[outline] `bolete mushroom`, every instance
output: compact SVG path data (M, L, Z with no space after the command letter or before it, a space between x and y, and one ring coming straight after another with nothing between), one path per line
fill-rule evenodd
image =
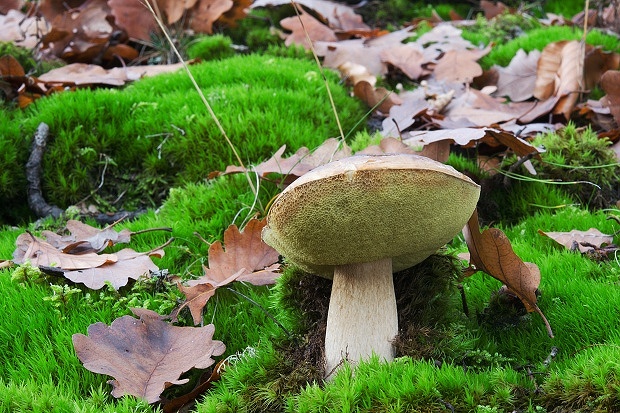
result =
M427 258L459 233L472 214L480 194L480 186L453 168L425 157L406 154L351 156L316 168L296 180L281 193L270 208L262 235L264 241L303 270L333 279L325 341L326 373L328 377L346 359L354 363L375 354L389 362L395 357L391 340L398 334L397 310L392 273L411 267Z

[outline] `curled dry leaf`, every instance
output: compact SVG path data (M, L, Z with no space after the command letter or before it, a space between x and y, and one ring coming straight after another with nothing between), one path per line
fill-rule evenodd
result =
M476 210L463 230L470 255L470 262L476 270L482 271L505 284L523 303L528 312L537 312L543 319L549 336L553 338L553 332L546 318L538 306L536 292L540 283L540 272L536 264L523 262L519 256L514 252L510 241L502 231L496 228L489 228L481 232Z
M129 248L125 248L115 253L117 260L116 262L107 263L99 266L65 272L64 277L74 282L83 284L89 288L95 290L101 289L107 282L116 290L126 285L130 279L136 280L140 277L149 273L149 271L154 272L160 269L152 262L151 257L156 257L161 258L165 252L161 249L144 253L139 253ZM79 258L84 255L78 255Z
M572 251L578 249L581 253L585 253L601 247L605 244L612 244L613 240L613 236L602 233L601 231L595 228L591 228L587 231L573 230L569 232L545 232L541 230L538 231L541 235L549 237L561 245Z
M97 253L103 251L106 247L114 245L118 243L129 243L131 238L131 230L125 229L118 232L110 226L103 229L98 229L76 220L68 220L65 227L70 233L70 235L60 235L50 231L42 231L41 235L45 237L46 241L64 253L78 254L82 254L86 252L92 252Z
M29 233L24 233L19 235L16 241L17 247L13 254L14 262L18 264L22 264L28 260L34 266L56 267L65 270L81 270L100 266L118 261L118 256L115 254L103 254L89 253L78 255L63 253L47 242Z
M311 41L328 41L326 42L338 41L334 31L306 12L300 11L300 15L286 18L280 21L280 25L291 32L286 38L285 45L298 44L302 45L307 49L311 49L311 45L308 44L308 36Z
M124 316L115 320L108 326L103 323L96 323L89 326L88 335L74 334L72 340L77 355L86 369L96 373L105 374L115 378L109 382L114 388L111 395L118 398L128 394L142 398L151 403L159 401L161 393L170 385L187 383L188 379L179 380L181 374L193 368L205 369L215 362L213 358L224 353L226 347L221 341L213 340L214 328L212 324L202 327L177 327L163 321L160 315L150 310L135 308L131 310L139 319L129 316Z
M606 92L606 96L604 98L604 103L609 109L611 114L616 122L617 125L620 125L620 71L606 71L601 78L601 87Z
M187 282L187 287L180 285L180 290L186 295L186 301L176 308L172 315L173 319L182 308L189 307L195 324L199 324L202 319L202 310L210 298L214 295L216 288L224 286L234 281L241 281L250 283L258 286L262 285L273 284L279 275L279 255L277 251L262 241L261 234L262 229L266 224L266 220L251 219L241 233L236 225L229 226L224 233L224 240L225 250L221 242L217 241L210 245L208 259L210 267L204 267L205 274L197 279Z
M383 113L388 113L393 106L402 104L402 100L395 94L383 87L375 87L367 81L363 80L356 83L354 87L354 95L365 103L371 108L375 109Z
M537 73L537 66L541 53L537 49L527 54L523 49L519 49L507 67L494 66L498 73L497 90L495 93L498 96L505 96L509 97L511 101L520 102L528 99L533 96Z
M268 160L249 169L237 166L228 166L224 172L213 172L209 174L209 180L223 175L248 172L256 173L260 178L268 178L269 175L274 174L283 175L282 182L289 184L296 179L316 167L332 161L346 157L351 155L351 150L346 144L334 138L329 138L318 147L312 151L304 147L300 148L295 154L287 158L282 157L286 149L285 145L279 148L273 156Z

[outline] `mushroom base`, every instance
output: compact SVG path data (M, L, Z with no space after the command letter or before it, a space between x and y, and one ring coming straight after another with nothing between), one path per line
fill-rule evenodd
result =
M388 362L394 359L394 350L392 341L398 333L398 319L392 272L392 260L390 258L368 263L337 266L334 271L333 283L328 314L325 340L326 378L330 377L345 360L353 363L370 357L374 354Z

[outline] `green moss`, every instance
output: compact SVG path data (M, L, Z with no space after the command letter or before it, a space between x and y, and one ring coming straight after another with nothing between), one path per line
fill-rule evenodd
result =
M589 127L582 129L576 128L573 123L556 133L547 133L539 136L534 143L545 148L541 163L535 162L542 178L573 184L563 186L565 190L585 206L597 208L606 207L614 203L618 197L618 187L617 183L620 176L620 169L615 152L610 148L611 143L607 138L599 139L596 133Z
M131 209L157 206L166 196L170 187L204 180L208 173L238 162L184 73L177 73L145 79L122 90L84 90L56 95L38 101L19 117L21 126L7 125L7 133L0 138L0 145L14 148L0 155L13 160L10 174L4 172L10 181L2 187L3 195L12 200L24 195L24 168L32 135L39 122L46 122L50 127L51 138L44 159L43 191L48 202L65 207L84 198L101 185L89 201L108 207ZM245 163L258 162L269 157L284 143L291 152L302 146L314 147L338 133L323 81L313 62L252 55L196 65L192 69L206 96ZM361 103L349 97L343 87L338 85L335 74L327 72L345 131L349 131L364 114Z
M488 68L495 64L506 67L519 49L523 49L528 53L533 50L541 50L550 43L563 40L581 40L583 31L578 28L566 26L553 26L549 27L534 28L507 42L495 44L490 53L482 58L480 62L484 68ZM596 46L600 46L603 50L616 52L620 51L620 46L614 36L607 35L596 29L587 32L586 43ZM469 34L465 30L463 37L468 38ZM478 39L487 45L483 38Z
M220 34L216 34L211 36L206 36L196 39L188 46L187 51L188 56L190 59L194 59L198 58L204 60L210 60L221 59L233 56L235 52L232 48L232 40L228 37Z

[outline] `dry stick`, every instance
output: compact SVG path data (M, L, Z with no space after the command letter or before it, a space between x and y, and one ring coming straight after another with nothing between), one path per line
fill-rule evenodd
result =
M35 133L32 145L30 156L26 165L26 176L29 184L27 188L27 199L30 209L39 217L45 217L50 215L56 218L60 217L64 212L62 209L54 205L49 205L45 200L42 194L41 185L41 165L45 149L49 135L49 126L42 122L39 125Z
M182 64L195 89L198 93L202 101L226 142L229 146L240 165L244 169L246 177L254 196L258 198L258 192L251 179L247 170L236 149L232 143L208 101L196 81L189 68L176 47L162 21L157 15L155 11L151 5L149 0L140 0L148 9L152 14L163 33L170 46L179 60Z

